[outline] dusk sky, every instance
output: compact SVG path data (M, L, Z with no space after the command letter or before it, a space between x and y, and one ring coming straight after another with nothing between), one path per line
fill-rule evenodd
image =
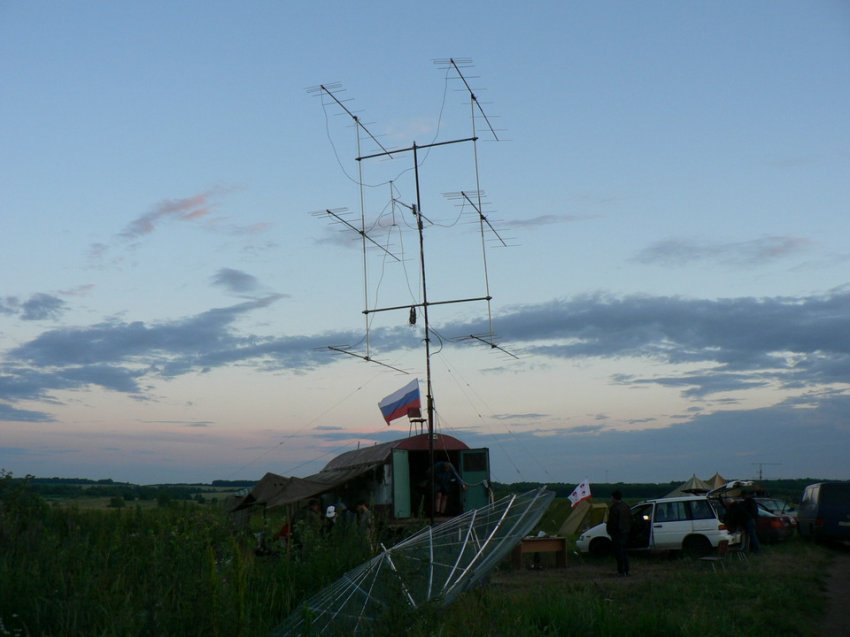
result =
M411 152L357 162L357 133L344 109L312 87L329 85L385 149L401 149L473 136L469 95L454 70L435 61L457 58L490 123L474 119L478 143L445 144L418 155L430 301L491 296L493 300L432 306L432 370L438 430L490 451L493 478L501 482L681 482L692 476L850 478L850 2L836 1L544 2L31 2L0 0L0 468L16 475L105 478L142 484L260 478L266 471L304 477L343 451L409 434L406 419L384 424L377 402L425 372L422 324L409 326L407 309L370 315L369 355L409 374L328 350L330 344L365 353L363 309L421 303L418 242L409 206L416 202ZM446 193L476 192L475 154L488 227L483 243L474 210ZM315 211L332 209L358 226L362 207L372 245L364 262L357 234ZM501 351L462 337L488 332L488 314ZM360 155L381 150L362 130Z

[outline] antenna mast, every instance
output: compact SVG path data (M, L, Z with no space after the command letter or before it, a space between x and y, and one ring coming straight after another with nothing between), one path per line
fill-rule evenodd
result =
M753 462L752 464L758 467L758 478L761 482L763 478L763 470L764 466L769 465L779 465L782 463L774 462Z
M371 316L380 312L410 310L410 323L414 325L416 308L422 308L424 331L429 464L431 468L430 501L430 521L434 523L435 480L434 459L434 422L435 410L431 368L431 331L429 309L436 305L486 301L488 310L488 332L486 337L471 335L471 339L484 343L511 356L516 357L495 344L492 326L491 297L487 270L485 233L492 232L503 246L507 245L497 232L483 211L483 194L480 187L477 141L476 118L483 118L494 139L498 141L497 135L460 68L469 65L470 61L451 58L434 63L447 69L447 75L453 69L469 94L472 116L472 133L469 137L419 144L414 141L410 146L389 150L366 128L361 119L350 110L336 95L338 85L321 85L309 91L329 97L353 120L356 134L356 160L358 164L358 180L360 191L360 227L356 227L342 216L343 209L326 209L315 214L325 214L360 235L363 255L364 298L365 308L362 312L366 318L365 356L341 347L329 347L334 351L347 354L401 371L397 368L375 360L371 356L369 336ZM475 190L450 194L448 198L460 200L462 205L469 205L478 214L484 263L484 295L446 300L431 300L428 295L424 233L426 221L431 222L423 215L420 179L420 151L453 145L472 143L475 183ZM415 190L415 203L408 205L393 197L393 183L390 179L390 195L392 202L401 204L413 214L419 241L419 254L421 303L369 308L366 249L371 245L378 248L394 260L401 261L390 249L371 238L367 232L366 217L366 204L363 175L364 162L375 159L395 159L406 154L411 155ZM364 155L361 151L362 133L378 146L378 151Z

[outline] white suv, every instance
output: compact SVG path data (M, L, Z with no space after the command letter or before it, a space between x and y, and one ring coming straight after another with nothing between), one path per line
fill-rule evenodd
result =
M738 535L729 532L725 524L721 522L712 502L706 496L683 496L643 501L631 508L632 522L628 546L629 550L682 550L695 555L705 555L722 542L733 544L739 541ZM580 553L603 554L611 551L611 540L606 531L604 522L584 531L575 543Z

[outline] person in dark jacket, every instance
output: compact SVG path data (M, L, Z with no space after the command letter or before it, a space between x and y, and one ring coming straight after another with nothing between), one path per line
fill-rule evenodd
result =
M630 508L622 500L622 492L616 489L612 494L612 501L609 506L608 517L605 529L612 540L613 550L617 564L617 571L620 576L630 576L627 547L632 521Z
M455 467L449 461L441 461L436 463L435 484L435 511L437 515L446 515L448 505L451 494L456 490L459 484L465 490L466 488Z
M753 497L753 493L749 491L744 491L743 509L746 515L744 523L748 547L751 553L757 553L760 549L760 545L757 533L757 528L759 513L758 508L758 504Z

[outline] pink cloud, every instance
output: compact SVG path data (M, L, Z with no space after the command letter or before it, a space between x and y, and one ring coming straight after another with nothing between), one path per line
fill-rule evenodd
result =
M126 238L135 238L152 233L157 227L159 223L169 219L175 219L183 221L192 221L206 217L212 212L213 205L210 200L216 192L208 191L191 197L176 199L167 199L160 202L150 211L134 219L120 235Z

